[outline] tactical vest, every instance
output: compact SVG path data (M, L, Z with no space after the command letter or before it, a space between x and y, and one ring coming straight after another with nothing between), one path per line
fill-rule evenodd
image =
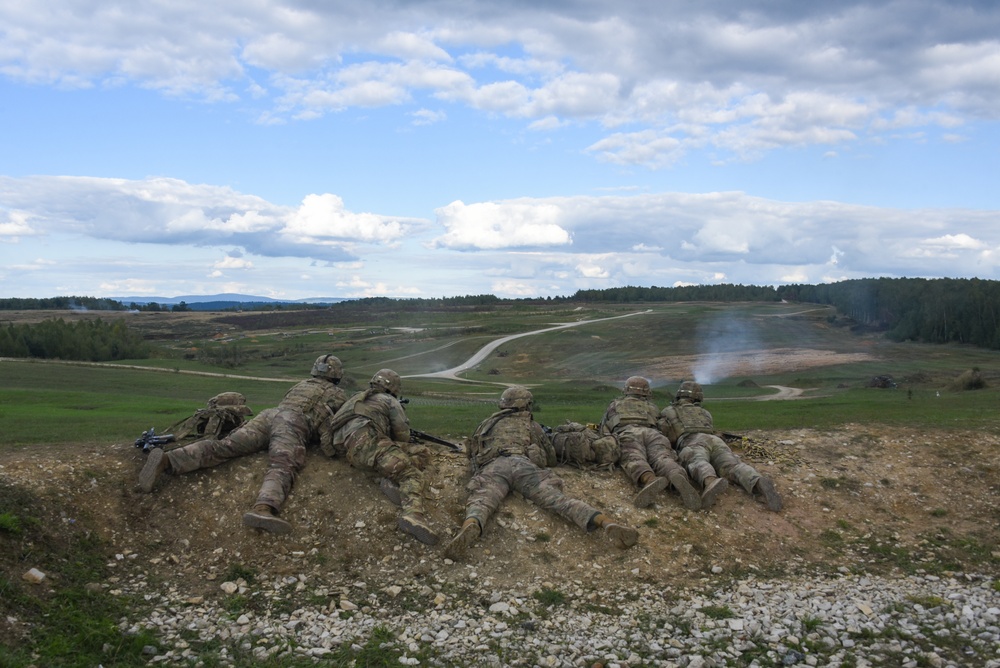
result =
M349 398L338 411L330 424L330 428L337 431L334 442L342 443L348 435L357 429L343 429L354 420L359 418L371 423L378 432L385 435L392 435L392 430L388 413L377 399L372 399L380 393L369 389L358 393Z
M568 422L554 429L552 440L558 462L581 468L612 468L620 459L620 449L617 439L610 435L602 435L596 430L575 422Z
M663 412L663 416L666 422L665 433L671 441L677 445L683 436L694 433L712 433L714 429L711 413L696 403L682 402L667 407Z
M607 431L613 433L620 428L628 426L644 426L656 428L657 422L657 409L651 401L638 397L624 396L613 401L604 420L603 424Z
M470 456L476 466L481 467L502 456L524 456L541 466L545 466L544 454L541 454L541 462L537 461L539 455L533 452L539 448L533 447L532 430L532 417L530 412L511 409L504 409L492 415L481 424L471 439Z
M278 406L278 410L293 410L304 415L309 423L310 430L315 433L323 422L338 409L344 400L344 395L342 390L328 381L316 378L311 378L304 381L299 382L288 391Z

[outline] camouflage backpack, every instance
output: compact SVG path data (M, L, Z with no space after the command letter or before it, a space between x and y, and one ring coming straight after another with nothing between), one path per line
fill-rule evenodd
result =
M611 468L618 462L620 455L620 448L614 436L601 434L595 429L576 422L568 422L555 428L552 433L552 440L559 463L571 465L580 468Z
M246 399L244 395L238 392L223 392L211 398L207 403L207 407L196 411L191 417L177 423L169 429L178 441L187 438L210 438L221 439L244 424L249 416L253 415L253 411L246 404Z

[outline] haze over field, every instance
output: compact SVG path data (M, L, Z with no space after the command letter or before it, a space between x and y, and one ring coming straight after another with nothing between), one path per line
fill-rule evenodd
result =
M376 296L427 297L490 293L503 297L570 295L578 289L634 285L815 283L873 276L1000 278L1000 195L994 183L1000 160L1000 7L992 2L671 2L371 2L348 6L287 0L119 5L43 0L0 4L0 297L257 294L279 299Z

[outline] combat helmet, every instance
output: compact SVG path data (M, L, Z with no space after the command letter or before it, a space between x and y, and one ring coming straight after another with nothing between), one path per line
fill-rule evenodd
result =
M630 396L637 396L645 398L650 398L652 394L649 381L641 376L632 376L627 379L623 391L624 394Z
M533 397L530 391L526 387L516 385L506 388L500 397L499 406L502 409L515 409L521 411L530 410L533 402Z
M311 371L311 376L324 379L337 384L343 376L343 366L339 358L331 354L326 355L322 355L316 359Z
M687 399L695 403L701 403L704 398L703 389L701 385L694 381L683 381L680 385L675 396L675 400Z
M378 371L372 378L369 387L382 390L398 398L401 392L401 379L398 373L390 369L385 368Z

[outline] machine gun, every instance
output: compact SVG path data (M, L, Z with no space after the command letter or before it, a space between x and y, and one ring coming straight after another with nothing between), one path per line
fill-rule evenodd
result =
M166 444L176 441L174 434L156 435L154 427L142 432L141 436L135 440L135 447L142 448L143 452L147 453L154 448L162 448Z
M461 453L465 452L462 446L424 432L410 428L410 442L419 442L424 441L441 445L454 452Z
M410 428L410 443L418 443L423 441L436 444L441 445L454 452L461 453L465 452L462 446L432 435L422 431ZM409 402L409 398L399 398L399 403L405 407Z

